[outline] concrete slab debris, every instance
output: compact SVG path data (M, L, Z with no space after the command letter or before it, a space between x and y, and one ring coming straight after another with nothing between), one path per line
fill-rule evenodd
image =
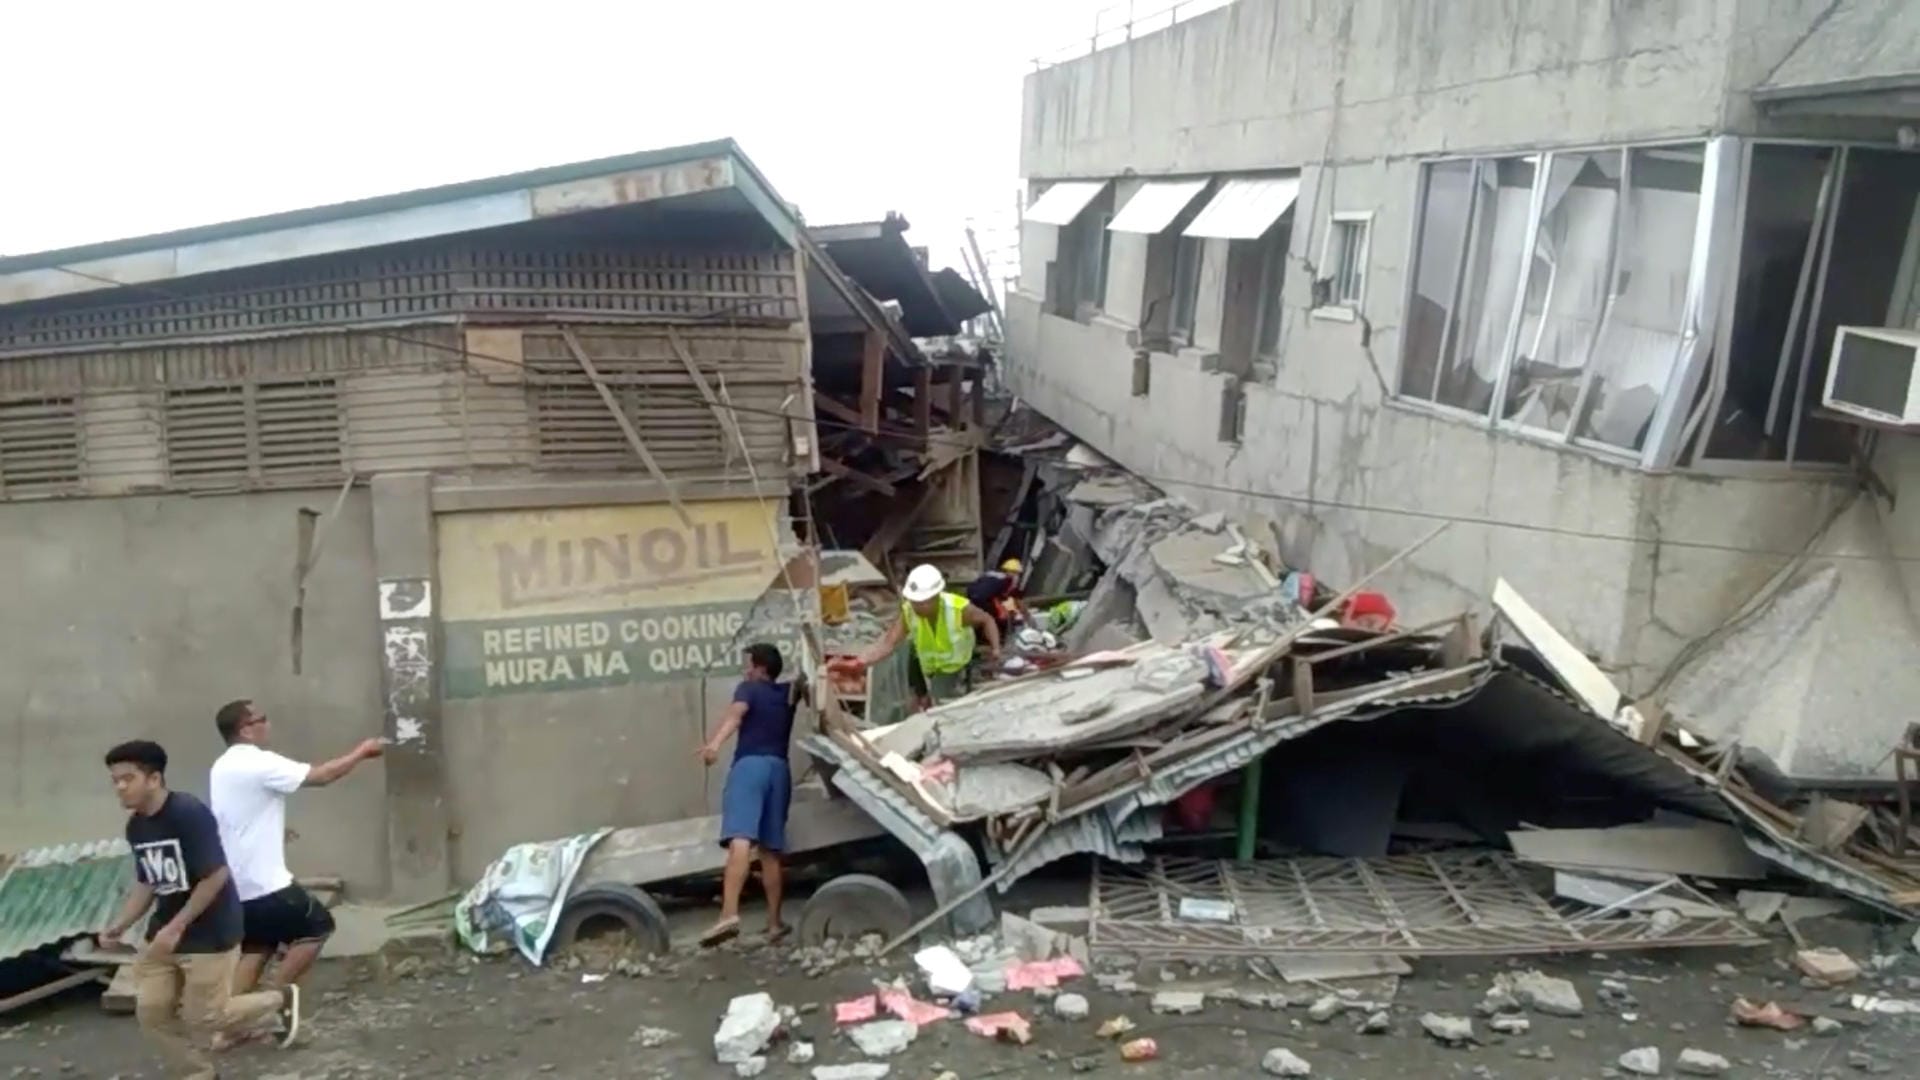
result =
M1661 1072L1661 1058L1659 1050L1654 1047L1640 1047L1623 1053L1618 1060L1619 1068L1628 1073L1641 1076L1658 1076Z
M1411 975L1412 967L1400 956L1385 954L1334 954L1290 953L1272 959L1272 965L1286 983L1333 981L1389 975Z
M1150 1007L1154 1013L1166 1015L1188 1015L1201 1012L1205 1002L1205 993L1198 991L1170 990L1156 993L1151 1000Z
M1497 1015L1488 1020L1488 1028L1498 1034L1510 1036L1517 1036L1526 1034L1530 1029L1530 1021L1525 1017L1509 1015Z
M847 1034L861 1052L868 1057L888 1057L904 1052L917 1036L918 1026L908 1021L896 1020L877 1020L847 1029Z
M1090 1014L1090 1004L1084 996L1074 993L1061 993L1053 1000L1052 1007L1056 1016L1066 1020L1083 1020Z
M1765 925L1782 912L1789 898L1785 893L1762 890L1741 890L1736 893L1736 900L1743 918L1756 925Z
M735 1075L746 1080L759 1076L766 1071L768 1063L767 1057L763 1055L756 1055L734 1064Z
M1312 1067L1308 1062L1289 1049L1282 1047L1269 1050L1262 1058L1262 1070L1270 1075L1285 1077L1303 1077L1311 1075Z
M778 1012L770 995L765 992L734 997L713 1038L716 1060L721 1064L736 1064L756 1055L767 1043L778 1026Z
M1536 969L1498 976L1497 981L1511 992L1515 999L1527 1007L1542 1014L1576 1019L1584 1014L1584 1004L1578 991L1569 980L1548 975Z
M1716 1076L1724 1074L1731 1068L1731 1062L1725 1056L1693 1048L1688 1048L1681 1051L1676 1063L1676 1071L1682 1074L1700 1076Z
M891 1065L886 1063L861 1063L857 1064L816 1066L812 1071L812 1080L884 1080L890 1075Z
M1476 1040L1471 1019L1428 1012L1421 1017L1420 1022L1423 1030L1434 1039L1450 1046L1461 1046Z
M1828 985L1837 985L1852 981L1860 976L1861 970L1858 964L1840 950L1829 948L1800 949L1794 956L1794 966L1805 975Z
M1309 1017L1316 1022L1325 1023L1345 1010L1345 1003L1337 994L1326 994L1317 999L1309 1008Z
M1103 668L1078 678L1062 678L1050 675L969 696L928 711L935 719L934 743L938 751L960 763L1035 757L1073 745L1135 733L1187 709L1200 699L1207 668L1203 661L1176 650L1144 644L1136 648L1132 665ZM1080 707L1103 701L1107 707L1098 715L1074 724L1064 719Z
M1044 772L1031 766L1012 762L970 762L955 766L953 782L928 784L928 794L946 808L956 823L1009 813L1045 802L1054 790L1054 781Z
M1631 825L1600 829L1517 830L1506 834L1516 854L1525 861L1560 868L1608 870L1742 880L1763 880L1769 873L1769 864L1751 852L1736 828L1715 822L1693 821L1684 825Z

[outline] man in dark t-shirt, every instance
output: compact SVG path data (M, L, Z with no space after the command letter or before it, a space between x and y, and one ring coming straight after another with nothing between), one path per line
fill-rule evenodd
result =
M702 945L715 945L738 934L739 929L738 904L757 848L768 905L768 941L776 941L786 933L780 910L783 886L782 856L786 849L785 827L792 790L788 751L795 710L791 688L778 683L784 660L773 644L757 643L746 650L745 674L715 732L699 750L699 756L709 766L715 763L726 740L737 733L735 753L722 794L721 844L727 849L720 920L701 937Z
M208 1050L214 1035L240 1035L278 1014L285 1025L284 1046L297 1036L298 988L232 996L242 930L242 913L211 811L195 797L166 788L167 754L158 744L138 739L115 747L104 756L117 796L130 815L124 832L133 854L136 881L121 911L100 935L101 945L111 948L150 909L145 943L132 966L138 1021L173 1068L197 1080L216 1076Z

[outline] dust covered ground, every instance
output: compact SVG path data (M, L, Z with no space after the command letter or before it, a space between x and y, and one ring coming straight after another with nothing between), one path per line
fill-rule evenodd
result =
M1396 1078L1492 1077L1537 1080L1623 1076L1619 1056L1640 1047L1659 1049L1662 1076L1676 1076L1680 1051L1694 1047L1729 1059L1728 1077L1920 1076L1920 1016L1866 1016L1839 1005L1851 992L1920 999L1920 959L1910 941L1913 929L1837 918L1800 924L1810 944L1840 947L1868 970L1844 991L1809 986L1787 965L1793 946L1780 931L1763 950L1682 950L1526 960L1418 961L1391 997L1389 1032L1361 1033L1369 1007L1342 1008L1325 1023L1314 1020L1312 1006L1327 988L1277 985L1229 965L1134 970L1137 992L1115 992L1089 976L1062 987L1089 1000L1086 1019L1062 1020L1035 991L995 995L985 1010L1015 1009L1032 1020L1033 1041L1021 1047L971 1035L957 1019L932 1023L891 1063L893 1079L928 1080L949 1071L961 1080L1088 1074L1147 1077L1258 1077L1267 1051L1285 1046L1311 1065L1313 1077ZM346 1080L350 1078L729 1077L734 1069L714 1063L711 1036L731 997L763 990L800 1013L794 1038L814 1043L813 1065L789 1064L787 1041L770 1047L765 1077L808 1077L814 1066L866 1061L833 1022L833 1003L871 990L876 980L907 976L918 997L927 995L905 952L878 962L842 949L833 957L791 946L769 947L751 934L723 950L701 953L689 943L708 913L694 908L674 917L677 948L671 957L636 962L610 943L587 947L553 970L537 970L518 959L478 959L438 948L397 958L322 963L309 992L307 1035L292 1051L253 1046L224 1056L223 1075L231 1080ZM0 1077L161 1077L131 1018L105 1015L89 995L75 994L0 1017ZM1476 1011L1497 973L1533 965L1574 982L1585 1014L1572 1018L1526 1013L1525 1035L1497 1036ZM1734 1027L1727 1012L1736 994L1838 1018L1843 1026L1829 1034ZM1159 1060L1129 1065L1095 1029L1122 1015L1159 1043ZM1478 1043L1445 1047L1422 1031L1420 1017L1430 1011L1472 1019ZM1183 987L1213 994L1198 1014L1162 1017L1149 1009L1152 992ZM1225 998L1277 994L1290 1000L1251 1006ZM1379 987L1358 982L1357 998L1381 997Z

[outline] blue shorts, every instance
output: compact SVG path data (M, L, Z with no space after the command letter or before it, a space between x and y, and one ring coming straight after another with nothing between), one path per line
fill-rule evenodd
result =
M791 794L790 768L787 759L764 755L752 755L734 760L726 778L721 801L721 844L725 846L735 839L746 838L767 852L784 852L787 846L785 832Z

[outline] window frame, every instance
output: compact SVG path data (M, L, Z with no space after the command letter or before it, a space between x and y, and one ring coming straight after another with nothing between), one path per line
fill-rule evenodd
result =
M1168 340L1177 347L1193 347L1196 336L1200 283L1204 274L1207 243L1206 238L1186 236L1183 232L1174 236L1172 296L1167 326ZM1183 249L1193 250L1192 269L1189 289L1183 290L1181 286L1181 253ZM1185 326L1180 325L1183 306L1185 310ZM1180 227L1177 221L1170 229ZM1183 303L1183 297L1190 302Z
M1333 297L1330 289L1328 302L1314 305L1310 313L1314 318L1348 322L1356 321L1365 307L1366 292L1370 277L1370 265L1374 211L1335 211L1329 215L1327 228L1323 234L1319 262L1319 278L1337 283L1340 277L1339 268L1332 266L1331 261L1335 254L1334 239L1341 231L1341 225L1359 225L1361 239L1358 246L1357 293L1350 301Z

